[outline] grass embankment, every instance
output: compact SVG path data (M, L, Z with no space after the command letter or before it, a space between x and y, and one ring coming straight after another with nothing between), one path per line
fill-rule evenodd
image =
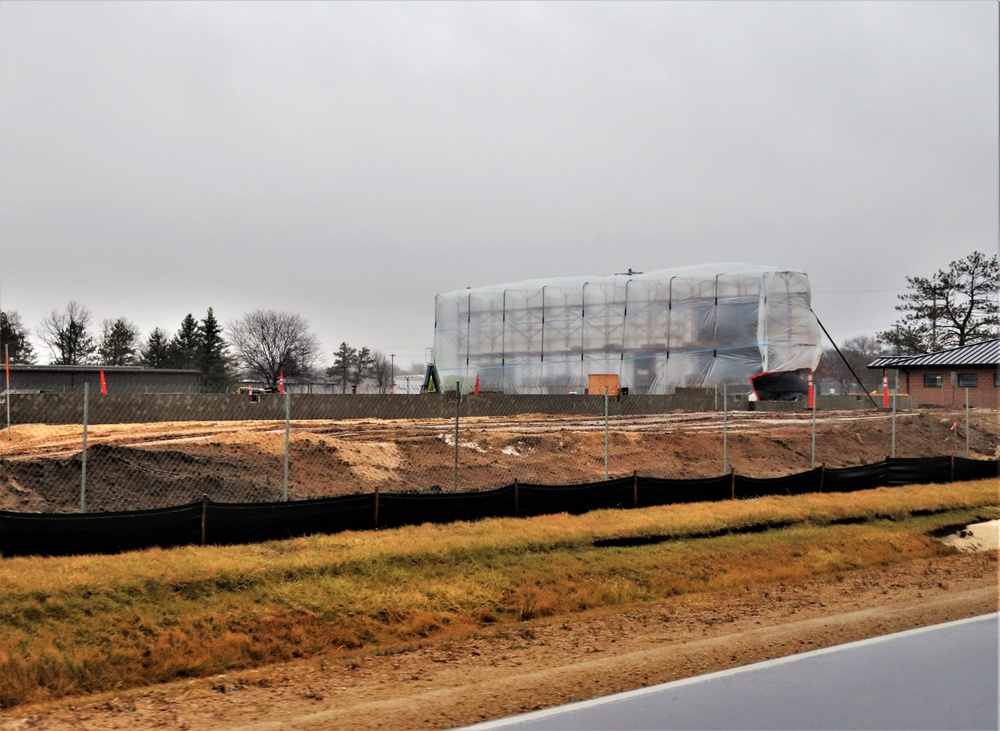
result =
M248 546L154 550L117 556L3 560L0 567L0 708L72 694L128 687L282 661L341 648L384 646L474 629L490 623L519 622L543 615L568 614L596 607L644 602L690 592L708 592L772 582L793 582L815 576L933 556L952 551L928 537L931 531L1000 516L999 480L978 482L882 489L857 493L808 495L517 520L506 519L307 538ZM657 540L630 547L601 547L610 540L652 537Z

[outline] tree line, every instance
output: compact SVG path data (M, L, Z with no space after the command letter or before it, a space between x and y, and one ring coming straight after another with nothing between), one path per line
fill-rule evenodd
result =
M327 378L344 393L369 382L382 394L391 388L395 364L382 353L343 342L333 354L335 362L322 373L315 367L322 350L307 321L298 314L259 309L230 324L225 335L210 306L201 320L188 313L172 337L157 326L143 343L137 327L125 318L102 321L98 336L91 333L91 313L77 302L70 302L63 311L52 310L35 332L50 351L53 365L104 364L199 370L205 391L226 391L240 378L258 379L274 389L282 375L291 382ZM878 356L919 354L964 345L998 337L998 295L1000 278L998 259L975 252L928 277L907 277L908 291L898 296L901 318L890 328L873 336L858 336L844 341L839 351L831 347L823 353L816 377L838 383L843 391L859 388L869 391L878 389L880 376L867 370L866 365ZM12 364L35 364L37 356L17 311L0 311L0 353L6 348ZM854 373L863 381L857 384Z
M53 310L36 330L36 335L50 352L52 365L70 365L140 366L149 368L196 370L201 374L202 391L226 392L242 379L263 382L266 387L277 388L282 377L289 383L318 380L325 376L344 392L349 388L354 392L364 383L372 383L381 394L391 388L390 361L381 353L365 347L355 348L343 343L335 354L334 365L322 372L316 367L322 350L307 321L298 314L268 310L256 310L229 324L225 333L210 306L201 320L188 313L172 336L157 326L143 342L137 326L124 317L103 321L97 334L93 332L91 312L78 302L70 301L63 310ZM35 364L38 359L27 330L17 311L0 311L0 354L6 353L11 364Z

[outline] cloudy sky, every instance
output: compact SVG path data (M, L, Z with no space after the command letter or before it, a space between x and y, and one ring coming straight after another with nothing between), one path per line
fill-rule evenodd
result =
M343 340L420 362L432 342L435 293L526 278L641 271L717 262L747 262L805 270L812 280L814 309L837 341L890 327L906 275L928 275L977 249L991 255L998 249L998 4L994 2L274 2L5 2L0 3L0 308L17 311L31 329L72 299L90 308L95 322L124 315L146 334L158 325L172 335L187 312L201 318L210 305L224 324L258 307L299 313L310 321L327 355Z

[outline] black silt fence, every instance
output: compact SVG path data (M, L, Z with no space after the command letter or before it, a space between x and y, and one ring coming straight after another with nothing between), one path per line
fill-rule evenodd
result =
M971 460L952 456L908 459L891 459L881 463L841 469L821 468L779 478L755 479L732 474L715 478L686 480L650 478L637 475L594 483L558 486L518 483L491 491L463 493L378 493L289 502L248 504L218 503L207 500L176 507L150 510L73 515L0 512L0 556L107 554L157 547L168 548L185 545L250 543L316 534L510 516L525 517L566 512L574 515L601 509L616 509L812 492L846 492L903 484L921 484L993 478L1000 475L1000 460Z
M976 460L959 457L954 457L954 481L965 481L985 479L1000 477L1000 460Z
M193 503L188 505L151 510L73 515L59 514L31 514L0 512L0 552L4 557L32 555L43 556L60 556L86 554L112 554L155 547L169 548L200 543L203 511L202 503Z
M822 477L822 492L848 492L871 489L888 485L889 467L884 461L880 463L844 468L825 468Z
M638 506L640 507L708 501L718 501L732 498L733 482L732 474L714 478L685 480L638 477Z
M378 497L378 507L377 528L389 528L426 523L445 523L459 521L470 521L494 517L509 517L514 515L515 490L512 485L484 492L468 493L411 494L407 493L381 493Z
M887 458L886 463L888 467L888 485L947 483L952 481L952 458L947 456L914 458Z
M517 489L517 516L524 517L560 513L580 514L600 509L631 508L635 506L636 479L631 477L576 485L554 486L531 484L518 484Z
M350 530L365 530L374 527L375 495L363 494L301 501L248 504L206 502L205 543L221 545L279 540L318 533L329 534Z
M806 472L775 478L751 478L734 475L734 497L738 499L778 495L795 495L821 491L823 468L816 468Z

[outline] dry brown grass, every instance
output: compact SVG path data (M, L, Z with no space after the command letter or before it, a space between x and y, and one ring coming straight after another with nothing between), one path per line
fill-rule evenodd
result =
M892 488L845 494L822 494L593 513L582 516L557 515L525 520L504 519L314 537L248 546L154 550L124 555L42 559L17 558L0 561L0 582L7 589L0 599L0 706L213 673L327 652L340 647L382 646L474 630L486 624L522 621L612 605L622 606L690 592L710 592L890 564L949 551L927 535L942 526L1000 516L999 479L978 482ZM600 547L595 541L656 536L659 542L629 547Z

